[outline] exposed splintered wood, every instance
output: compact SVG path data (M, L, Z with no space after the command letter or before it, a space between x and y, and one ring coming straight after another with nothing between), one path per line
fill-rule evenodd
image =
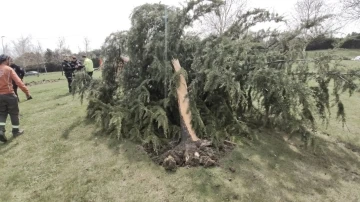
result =
M180 75L180 84L178 88L177 89L178 103L181 119L181 123L182 141L185 141L184 138L190 138L192 142L193 141L198 141L199 139L196 135L196 134L192 127L191 122L191 113L189 112L188 111L190 107L189 97L186 95L188 95L187 84L184 75ZM179 61L175 58L172 62L175 71L178 72L182 69L181 68Z
M163 165L164 168L169 171L174 171L179 166L200 166L208 167L216 165L219 157L219 153L212 146L212 142L204 140L199 139L196 134L191 124L191 112L189 111L190 103L189 97L187 95L188 93L186 81L184 76L180 74L180 84L177 90L178 102L179 110L180 114L181 134L182 139L180 143L176 146L171 146L170 150L166 151L160 157L156 158L156 161ZM172 62L175 71L178 72L182 69L181 68L179 61L175 59ZM228 150L233 148L234 144L229 145L229 141L224 150Z

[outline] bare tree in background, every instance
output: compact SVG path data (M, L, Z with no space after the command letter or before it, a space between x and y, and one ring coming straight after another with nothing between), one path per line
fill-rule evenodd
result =
M22 37L17 40L12 41L13 46L12 55L14 58L18 58L17 62L20 63L25 68L27 67L30 58L26 57L30 54L26 54L31 52L33 47L32 46L31 37L29 36L27 37Z
M61 55L62 53L63 55L63 51L65 47L66 42L64 37L60 37L58 40L58 44L57 42L58 47L57 47Z
M11 51L8 44L5 44L3 48L3 53L7 53L7 54L11 52Z
M36 65L38 65L40 69L41 65L44 69L47 74L47 71L45 61L44 54L45 54L41 45L39 41L38 43L34 48L34 50L36 58L35 57Z
M64 52L66 41L65 43L65 39L64 37L60 37L58 40L57 46L57 50L55 50L55 57L58 63L61 63L64 57L66 56ZM62 73L63 74L64 74L63 70Z
M360 0L341 0L341 2L343 5L343 17L347 20L360 22Z
M65 48L66 42L64 37L60 37L58 40L57 47L58 48L54 51L58 53L56 53L56 58L57 62L61 63L63 59L66 55L65 54Z
M307 27L313 27L305 31L306 37L314 37L320 35L331 35L338 31L342 26L336 19L336 14L335 7L329 4L327 4L325 0L298 0L295 5L295 13L293 17L295 21L296 26L300 26L299 25Z
M87 55L90 48L90 40L86 37L85 36L84 41L85 51Z
M225 0L223 5L219 7L219 9L215 12L210 13L204 16L202 23L203 31L213 34L220 35L224 33L236 20L239 15L243 13L246 8L247 4L247 0Z

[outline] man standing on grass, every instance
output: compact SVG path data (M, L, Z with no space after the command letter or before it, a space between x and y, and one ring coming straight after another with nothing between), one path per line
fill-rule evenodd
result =
M13 80L19 88L25 93L28 100L32 98L28 89L10 66L10 57L4 54L0 56L0 142L7 143L7 139L5 135L5 128L7 116L10 115L13 130L12 128L13 137L15 138L24 133L24 130L19 130L19 112L18 99L14 92L13 85Z
M23 78L25 74L25 73L24 69L17 65L13 63L12 62L12 58L10 61L10 66L15 72L22 81L23 79ZM18 98L18 101L20 101L18 95L17 91L18 87L14 81L13 82L13 88L15 93Z
M63 72L65 73L65 77L67 78L68 83L69 93L71 93L71 86L73 78L73 74L75 70L75 68L73 68L68 60L68 58L66 57L64 57L64 61L62 62Z
M84 62L83 65L84 63L86 73L92 78L92 77L94 70L93 63L91 59L87 58L87 56L85 55L83 55Z
M72 56L72 62L71 60L70 64L72 68L77 70L78 71L82 69L83 67L80 61L78 60L77 60L76 56Z

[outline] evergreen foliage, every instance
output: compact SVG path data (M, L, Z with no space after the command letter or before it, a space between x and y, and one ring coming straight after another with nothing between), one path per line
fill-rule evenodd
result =
M188 85L193 126L199 138L210 140L219 146L226 139L240 135L248 135L248 127L267 127L293 133L300 133L307 139L312 130L316 130L316 121L318 117L327 123L330 115L330 109L333 105L338 107L337 117L346 122L345 109L341 101L341 93L348 91L351 95L357 88L358 72L352 71L345 73L340 71L341 62L331 52L318 55L311 60L304 51L306 44L299 36L304 27L290 32L280 33L275 30L263 30L256 33L248 33L249 28L259 23L271 21L280 22L282 18L265 10L257 9L244 14L221 36L210 36L204 39L184 32L197 18L219 7L220 1L191 1L183 8L168 7L168 58L178 58L183 68L180 74L185 75ZM165 33L164 14L165 4L146 4L135 8L131 18L132 27L129 31L113 33L106 39L103 49L103 54L106 58L105 67L100 80L76 79L73 85L77 93L83 96L87 93L89 99L88 118L93 119L107 134L122 138L137 140L150 145L157 151L170 140L180 140L180 121L176 93L179 77L179 73L174 73L169 60L165 60ZM121 55L128 55L130 59L123 69ZM330 94L336 95L335 101L331 103ZM335 88L329 88L333 83Z

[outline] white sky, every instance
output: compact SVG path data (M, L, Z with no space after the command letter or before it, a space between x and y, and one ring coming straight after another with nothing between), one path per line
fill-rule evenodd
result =
M79 48L84 51L84 37L90 38L90 49L99 48L110 33L119 30L126 30L130 28L130 22L129 17L133 8L146 3L159 3L160 0L103 0L99 1L61 0L4 0L1 4L1 14L2 18L1 23L0 36L4 36L4 44L11 44L11 41L23 36L31 36L34 42L39 41L45 50L47 48L55 49L59 37L64 37L66 40L66 45L74 52L78 52ZM294 7L296 0L248 0L248 6L264 8L289 16ZM170 5L178 5L185 0L161 0L161 2ZM348 33L354 31L360 31L359 26L349 26L342 31Z

